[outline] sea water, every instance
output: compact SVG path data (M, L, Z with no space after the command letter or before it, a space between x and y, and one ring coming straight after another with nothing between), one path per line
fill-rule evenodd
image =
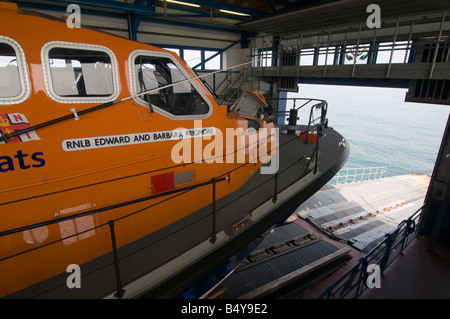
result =
M300 84L298 93L289 93L287 97L319 98L328 101L328 112L329 126L334 128L346 138L350 145L350 156L344 168L387 167L384 177L408 174L431 174L433 170L445 128L449 116L450 106L432 104L404 102L407 89L342 86ZM309 109L299 110L300 118L309 118Z

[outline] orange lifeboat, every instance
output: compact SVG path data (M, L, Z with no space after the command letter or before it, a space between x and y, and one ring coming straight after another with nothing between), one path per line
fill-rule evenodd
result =
M111 35L87 29L69 29L65 22L19 11L14 5L1 3L0 12L0 209L0 296L7 298L99 298L172 297L213 272L219 281L241 261L231 256L245 256L253 240L289 215L304 201L328 181L345 162L348 156L348 147L342 147L342 136L321 122L316 133L317 143L306 143L297 137L283 134L265 113L266 101L258 92L245 91L229 112L226 106L219 105L183 60L171 52ZM206 294L210 286L204 285L199 296Z

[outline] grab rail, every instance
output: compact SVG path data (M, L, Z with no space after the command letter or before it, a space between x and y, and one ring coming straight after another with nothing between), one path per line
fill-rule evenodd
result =
M320 299L344 299L351 293L356 300L362 293L368 289L368 266L374 264L378 265L382 274L386 269L399 255L403 254L404 249L411 243L415 236L410 237L416 232L418 221L426 204L425 204L407 219L401 222L394 231L385 235L385 239L381 242L362 258L345 274L317 298Z
M339 171L328 184L343 184L362 181L367 181L372 180L379 179L383 178L383 174L387 173L387 166L382 166L378 167L373 167L351 168L344 168Z
M198 188L210 185L212 186L212 210L211 214L212 220L212 232L210 242L214 244L217 240L216 235L216 216L217 212L216 203L216 186L218 182L228 180L228 176L223 175L213 178L209 181L144 197L133 200L96 209L64 217L59 217L55 219L37 223L0 232L0 237L6 236L67 221L104 212L166 196L175 195L169 199ZM145 208L120 217L116 219L112 219L107 222L68 236L22 251L6 257L0 258L0 262L61 242L67 239L85 232L103 227L109 227L112 247L113 262L116 280L116 292L114 296L121 299L125 293L122 284L120 273L120 262L118 256L118 249L116 242L115 223L120 220L141 212L147 208ZM304 171L303 176L305 175L314 155L316 160L314 174L317 172L319 137L322 133L322 129L326 122L326 109L327 105L326 101L318 100L322 102L312 105L311 107L308 125L308 130L301 134L307 134L311 130L316 130L318 135L316 145L312 150L308 156L306 155L294 162L291 166L304 159L310 160ZM284 171L276 172L272 178L274 179L274 193L273 202L277 202L278 186L278 176L291 167L287 167ZM321 113L319 117L313 117L314 109L321 108ZM297 108L299 109L307 105L310 101L316 99L305 99L309 101ZM168 199L165 199L151 206L159 205ZM308 144L308 137L304 142Z
M205 182L190 186L153 195L134 200L97 209L65 217L25 226L5 231L0 232L0 237L11 235L17 233L70 220L107 211L126 206L173 194L186 192L194 189L212 184L213 198L213 209L212 213L213 219L213 223L212 227L213 231L211 242L215 243L215 232L216 224L215 217L216 183L228 180L228 177L223 177L221 178L214 178L210 181ZM135 212L114 220L113 219L103 224L96 226L92 229L109 226L110 230L115 273L116 279L117 291L115 295L116 298L122 298L125 292L122 287L117 250L114 225L116 221L130 216L135 214ZM0 262L13 258L18 256L62 241L77 234L64 237L41 246L29 249L0 259Z
M273 98L266 101L272 101L292 101L292 108L288 111L282 111L272 112L272 116L276 118L289 116L288 120L289 124L277 124L281 128L286 128L289 134L294 134L299 127L297 122L302 119L298 117L298 111L309 106L310 106L308 121L309 122L302 124L306 126L306 130L299 133L299 138L305 141L305 145L309 143L309 135L315 133L317 137L315 141L316 145L314 149L315 164L314 175L317 171L318 167L319 141L321 136L323 136L324 130L328 125L328 121L326 117L328 108L328 104L325 100L314 98ZM315 111L318 111L319 115L315 115ZM312 156L309 161L312 162Z
M328 104L326 100L319 99L313 98L270 98L266 100L270 106L270 101L275 101L279 103L281 101L288 102L292 102L289 111L281 111L271 112L272 116L278 118L289 116L288 120L289 124L287 125L295 126L300 119L302 118L298 118L298 111L310 105L310 110L308 120L308 122L304 122L303 125L307 125L308 130L313 129L320 126L320 134L323 132L322 129L327 126L327 121L326 117L328 108ZM314 117L314 110L318 110L317 109L321 110L319 116ZM286 125L279 124L280 127L284 127Z
M57 223L78 218L95 214L122 207L127 206L146 201L160 197L191 190L204 186L209 185L213 183L213 181L209 181L207 182L201 183L194 185L181 188L160 193L130 201L108 206L101 208L85 212L72 215L65 217L61 217L56 219L25 226L5 231L0 232L0 237L41 227L46 226ZM218 179L215 179L215 183L229 179L226 177ZM4 258L0 260L2 261L8 258Z
M327 29L322 28L305 30L296 35L274 37L266 34L253 38L250 43L251 52L250 56L253 60L252 68L257 69L277 68L280 75L286 67L296 71L296 76L300 76L300 69L304 67L319 66L323 68L323 76L325 76L329 66L347 65L352 67L352 77L356 76L355 66L360 64L373 65L387 65L385 76L390 77L392 64L424 63L429 70L428 78L431 78L437 63L450 63L450 54L439 54L449 46L448 38L443 36L450 30L447 23L449 10L435 11L427 17L426 21L418 16L400 16L385 23L379 28L370 29L364 28L363 23L331 26ZM429 30L427 36L422 35L425 24Z

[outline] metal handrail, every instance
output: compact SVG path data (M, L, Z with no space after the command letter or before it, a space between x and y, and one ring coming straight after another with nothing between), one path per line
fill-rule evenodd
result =
M344 64L350 65L355 63L359 59L369 64L382 64L405 63L412 63L412 61L408 61L408 57L414 58L414 54L419 48L426 47L428 43L418 43L411 40L407 41L402 41L397 41L392 43L388 42L375 45L368 43L353 44L346 47L333 46L327 47L321 46L304 48L299 52L288 53L272 51L264 53L264 55L258 54L251 55L255 59L263 59L277 61L287 57L292 61L289 65L271 65L262 63L252 68L266 68L291 67L326 66ZM375 57L370 58L380 52L389 52L389 57L385 57L386 62L377 61ZM404 52L403 59L396 62L391 60L395 52ZM307 57L312 57L312 61L305 63L301 59ZM325 58L319 63L319 57ZM333 64L329 61L333 57ZM352 62L345 63L344 60ZM335 59L335 56L340 57Z
M315 159L315 166L313 171L316 175L318 168L319 142L321 137L328 122L326 117L328 109L328 104L326 100L314 98L271 98L266 101L293 101L293 107L288 111L280 111L272 112L271 116L276 118L281 117L289 116L288 134L294 134L297 129L298 111L306 106L310 105L309 117L306 130L299 133L299 138L305 137L305 144L309 144L309 135L315 131L317 136L316 145L313 150ZM314 111L318 109L320 110L320 115L314 117ZM312 162L313 156L311 156L307 168L310 164ZM302 102L298 106L297 104L298 100Z
M369 31L361 22L358 29L357 24L337 26L330 26L328 30L322 29L303 30L299 35L281 36L276 40L265 35L254 38L251 45L252 49L251 57L255 60L263 63L254 63L253 67L258 68L292 66L299 66L321 65L326 69L327 65L337 65L344 64L344 59L350 59L349 65L355 64L358 58L368 64L382 64L405 63L421 62L416 59L416 54L426 48L433 49L433 53L426 62L432 63L431 74L436 62L450 63L450 55L445 56L439 60L436 56L441 45L449 46L448 38L443 38L448 28L445 24L449 11L444 9L440 12L433 12L433 18L427 19L426 23L435 23L435 28L424 36L422 29L425 20L414 17L399 17L383 24L381 30L387 32L381 32L375 28ZM386 61L381 62L377 61L377 54L383 51L389 54ZM403 60L394 61L393 56L396 51L404 52ZM303 57L308 57L312 63L301 64ZM319 57L325 58L325 61L319 61ZM337 34L341 37L336 39Z
M239 93L242 89L240 85L236 87L236 85L243 77L243 73L240 73L238 77L232 82L230 82L228 86L226 86L218 96L219 96L218 100L218 104L228 104L232 98L236 95L239 97ZM218 89L219 88L215 89L218 90Z
M425 203L413 214L407 219L401 222L394 231L385 235L385 239L379 243L368 253L363 257L345 274L319 296L318 299L344 299L351 293L356 300L363 292L370 288L367 286L368 272L368 268L369 264L376 264L380 266L381 275L391 263L401 254L403 254L404 249L411 243L415 236L410 239L410 236L414 234L418 228L417 223L426 205Z
M350 168L344 168L339 171L328 184L335 184L335 185L348 183L355 182L365 181L377 179L381 179L387 171L387 166L382 166L378 167L372 167Z
M228 70L224 73L226 74L222 81L215 87L215 92L218 91L223 84L228 81L229 82L231 82L230 78L232 74L232 71L230 70Z
M171 195L177 196L197 188L212 185L212 226L211 243L216 243L216 184L229 179L223 175L213 178L209 181L144 197L133 200L96 209L55 219L37 223L0 232L0 237L2 237L34 229L64 222L82 217L88 216L147 201L154 199ZM117 289L116 288L115 298L122 298L125 293L122 284L120 274L120 262L118 256L118 248L116 244L115 226L115 222L143 211L143 209L137 211L94 227L53 241L27 250L22 251L6 257L0 258L0 262L52 245L85 232L95 229L109 226L111 238L112 250ZM326 116L326 109L327 103L322 100L318 100L322 102L311 106L308 127L311 131L324 124ZM318 153L319 143L319 135L320 129L317 129L318 138L316 146L312 151L315 155L316 160L314 174L317 172ZM273 201L276 202L278 191L277 183L278 175L284 172L277 172L273 177L275 185L274 196ZM314 108L322 108L321 116L317 118L312 117ZM155 206L165 201L165 199L155 204ZM320 123L315 123L316 119L320 119ZM306 103L298 108L305 107ZM305 143L309 143L307 137ZM311 101L316 99L307 99ZM311 163L313 155L310 160Z
M88 211L68 216L42 222L34 224L16 228L0 232L0 237L41 227L63 222L66 221L107 211L135 204L153 199L173 194L191 190L208 185L212 184L214 181L208 181L203 183L202 183L177 189L148 196L133 200ZM223 181L227 179L225 176L224 178L216 179L215 182ZM0 260L2 261L8 258L4 258Z
M126 202L105 207L65 217L34 224L0 232L0 237L6 236L25 231L37 228L51 225L86 216L91 215L142 202L161 197L179 193L180 194L190 191L194 189L212 184L213 200L213 209L212 213L213 218L212 231L212 238L211 242L215 243L215 233L216 223L215 216L216 212L215 208L216 192L216 188L215 186L217 182L228 180L228 177L224 177L220 178L214 178L210 181L157 194ZM114 220L111 220L104 224L96 226L89 230L85 230L81 233L97 228L108 226L110 227L112 250L113 255L117 289L115 296L117 298L122 298L125 292L122 287L122 284L120 276L119 260L117 250L115 231L114 226L116 221L123 219L135 214L136 213L132 213ZM0 259L0 262L10 259L29 252L55 244L80 233L76 233L66 237L61 238L52 242L5 257Z
M305 98L270 98L266 99L270 105L270 101L293 101L292 109L297 111L307 106L311 103L316 103L310 106L310 115L308 124L310 128L310 123L314 123L318 120L321 120L319 124L326 125L326 119L328 104L326 100L319 99L315 98L309 98L303 97ZM270 113L276 117L285 117L292 114L290 111L275 111ZM321 109L321 113L319 117L314 118L312 117L314 108L318 109L319 108ZM300 101L300 105L296 104Z

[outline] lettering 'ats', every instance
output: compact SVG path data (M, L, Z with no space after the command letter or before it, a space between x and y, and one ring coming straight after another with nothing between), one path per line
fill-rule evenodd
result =
M0 156L0 172L4 172L13 171L17 169L25 170L26 169L43 167L46 163L43 157L43 152L37 152L30 155L26 153L19 149L13 157L7 156Z

